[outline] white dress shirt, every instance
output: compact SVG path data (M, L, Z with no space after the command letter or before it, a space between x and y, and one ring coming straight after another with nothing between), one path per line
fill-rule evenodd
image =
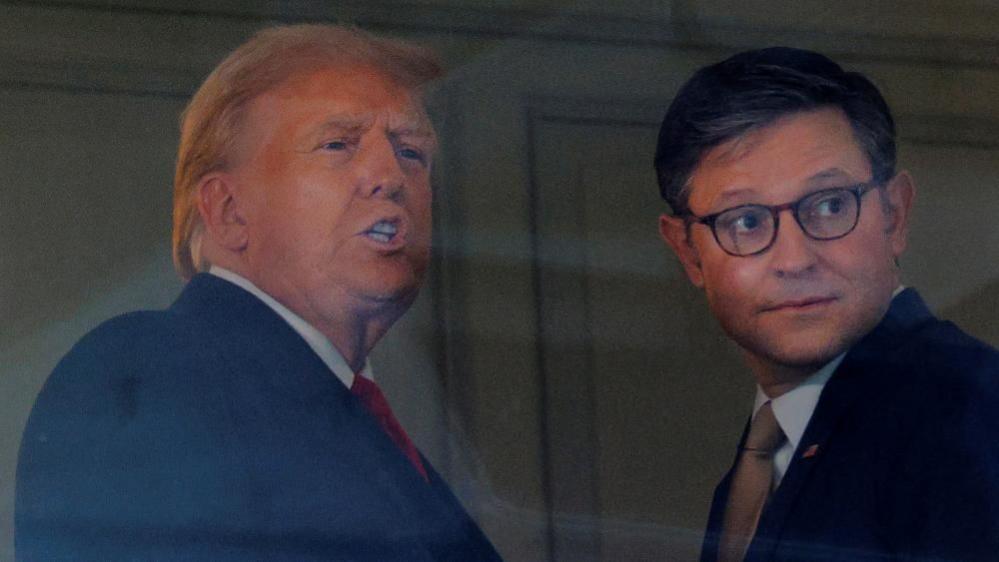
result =
M241 276L224 268L212 265L209 273L232 283L249 292L275 311L279 316L287 322L294 331L298 333L334 374L348 389L352 386L355 374L341 354L324 335L296 314L257 287L253 283ZM373 381L373 374L369 361L366 360L362 371L356 374Z
M791 461L794 453L812 416L824 386L845 356L845 351L793 389L771 400L758 385L753 413L754 419L761 406L769 400L775 417L786 439L774 454L774 470L773 487L777 488Z
M761 387L757 386L755 402L753 412L753 418L765 402L771 401L773 412L778 423L787 439L774 455L774 468L773 489L778 486L788 468L817 405L820 396L825 385L847 353L843 352L832 360L793 389L772 400L764 393ZM892 294L893 299L906 288L901 284Z

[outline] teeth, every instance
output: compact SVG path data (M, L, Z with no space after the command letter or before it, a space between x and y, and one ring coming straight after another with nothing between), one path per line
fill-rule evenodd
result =
M390 236L394 236L398 230L396 225L392 223L385 221L378 221L370 230L371 232L379 234L384 234Z
M398 228L396 224L388 221L379 221L366 232L367 236L372 239L385 243L389 242L398 233Z

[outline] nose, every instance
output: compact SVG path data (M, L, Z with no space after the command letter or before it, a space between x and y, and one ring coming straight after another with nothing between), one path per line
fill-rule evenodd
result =
M814 246L815 242L807 236L794 218L790 209L781 213L781 218L776 238L769 252L771 267L778 277L798 277L812 272L816 266L817 258Z
M375 197L383 197L395 200L401 196L406 180L406 175L401 166L395 147L389 138L381 135L371 135L361 147L359 153L355 158L356 182L357 188L361 196L368 198Z

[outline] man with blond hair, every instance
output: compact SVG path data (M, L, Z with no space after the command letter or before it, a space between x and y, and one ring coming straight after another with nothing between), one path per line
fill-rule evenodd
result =
M431 233L430 170L436 139L420 97L422 87L442 73L436 59L415 46L340 27L304 25L264 30L233 52L213 71L191 101L183 117L174 191L174 256L178 271L189 283L168 310L132 313L108 321L83 338L59 364L40 394L25 431L19 459L16 507L16 547L19 560L249 560L494 561L500 557L402 429L371 377L368 353L415 299L428 262Z

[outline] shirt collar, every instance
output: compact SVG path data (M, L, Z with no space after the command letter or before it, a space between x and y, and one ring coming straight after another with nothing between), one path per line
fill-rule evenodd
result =
M324 335L296 314L264 292L247 279L233 272L221 267L212 265L209 273L232 283L251 293L269 307L288 323L293 330L301 336L310 347L341 382L348 388L352 386L355 374L341 354ZM358 375L373 381L373 373L369 361L365 360L364 366Z
M846 355L845 351L836 357L793 389L771 400L758 385L754 408L754 415L764 403L770 400L775 417L793 449L796 449L811 418L823 389L832 374Z

